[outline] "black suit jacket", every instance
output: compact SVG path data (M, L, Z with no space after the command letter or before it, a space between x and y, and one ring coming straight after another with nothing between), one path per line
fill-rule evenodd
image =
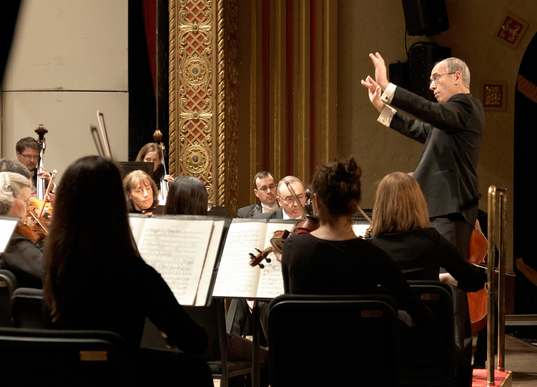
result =
M406 136L424 144L420 160L413 176L418 182L428 204L430 217L442 216L455 213L461 213L469 224L473 226L477 217L479 186L476 170L480 152L485 116L481 102L470 94L456 94L443 104L431 102L397 86L391 105L417 117L421 122L398 112L393 117L390 127Z
M255 218L266 219L283 219L283 208L280 207L278 210L273 211L265 213L260 214L256 216L255 217Z
M260 202L256 204L240 208L237 212L237 218L252 218L256 216L257 215L262 213L262 206Z

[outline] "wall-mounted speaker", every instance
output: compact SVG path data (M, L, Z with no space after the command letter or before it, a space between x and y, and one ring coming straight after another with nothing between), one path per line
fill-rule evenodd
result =
M445 2L445 0L402 0L406 26L406 30L409 35L424 35L429 36L436 35L443 31L449 30L449 24Z
M440 46L435 43L421 43L412 46L409 51L409 63L410 85L410 91L431 101L436 101L434 94L429 88L431 71L436 63L451 56L451 48Z

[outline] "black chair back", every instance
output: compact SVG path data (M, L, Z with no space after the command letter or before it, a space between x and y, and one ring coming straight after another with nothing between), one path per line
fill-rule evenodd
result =
M269 327L269 356L271 383L272 387L291 386L345 386L349 385L380 386L397 386L399 377L398 338L398 323L394 300L386 295L319 296L311 295L283 295L274 299L271 303L268 323Z
M0 364L2 364L1 380L4 385L41 385L45 380L57 386L85 386L104 385L125 386L130 385L126 345L123 339L118 335L112 332L101 331L45 330L17 328L0 328Z
M7 327L13 326L11 318L11 299L15 290L16 290L18 286L18 282L14 274L10 271L4 269L0 269L0 326Z
M429 308L436 318L436 326L434 330L428 332L411 329L400 329L401 345L401 385L432 385L451 386L455 385L454 342L453 308L451 291L448 285L438 281L426 281L410 280L409 283L412 288L420 297L423 303Z
M46 325L46 321L43 300L43 289L26 288L22 287L15 290L13 294L12 301L11 314L13 321L13 326L21 328L32 328L43 329Z

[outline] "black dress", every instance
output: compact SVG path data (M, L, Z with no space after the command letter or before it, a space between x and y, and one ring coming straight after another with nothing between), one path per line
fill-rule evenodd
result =
M299 234L287 239L284 245L282 257L282 270L285 293L298 294L340 295L351 294L371 294L376 292L378 285L382 285L399 304L403 308L411 315L417 325L426 326L432 322L432 316L409 286L400 270L392 259L384 252L369 242L358 238L342 241L332 241L320 239L310 234Z

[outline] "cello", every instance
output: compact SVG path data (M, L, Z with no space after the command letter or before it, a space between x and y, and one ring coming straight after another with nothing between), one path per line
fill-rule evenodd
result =
M487 322L487 298L488 294L485 283L483 288L475 292L468 292L467 295L472 334L478 332L486 326ZM474 229L471 236L468 260L473 264L479 267L486 265L486 261L488 246L488 242L484 235L478 232Z

